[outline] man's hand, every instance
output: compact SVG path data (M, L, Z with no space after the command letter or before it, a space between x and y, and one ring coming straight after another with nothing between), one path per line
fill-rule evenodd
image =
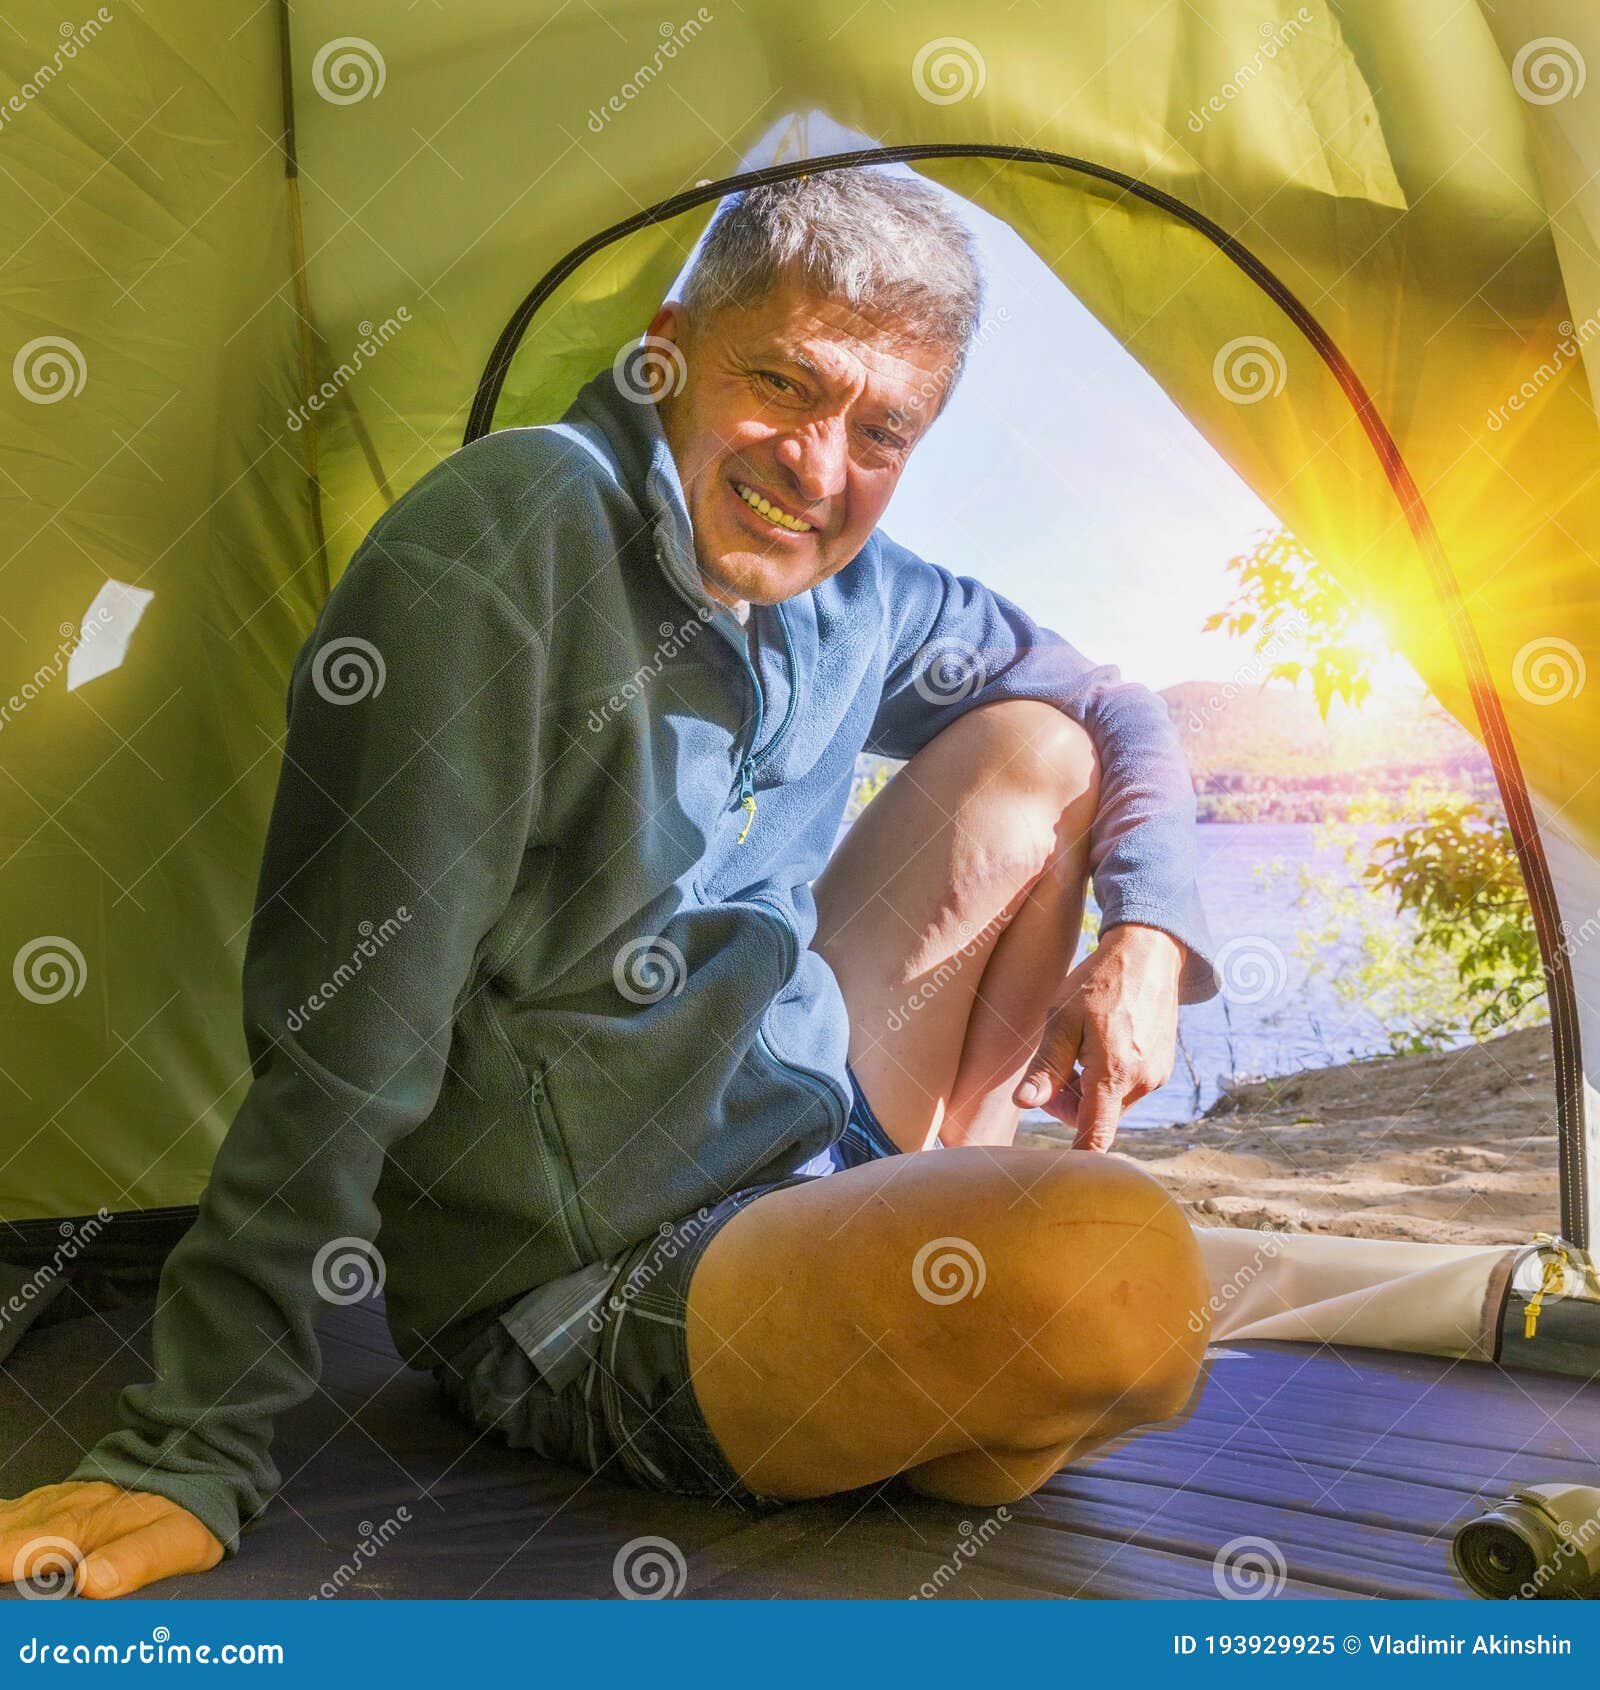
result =
M35 1577L63 1578L73 1568L76 1595L97 1598L126 1595L165 1577L208 1570L223 1557L222 1544L198 1518L169 1500L153 1494L125 1490L101 1481L73 1481L43 1486L13 1501L0 1501L0 1579L19 1582Z
M1075 1149L1109 1150L1123 1110L1167 1082L1175 1057L1179 979L1184 952L1179 943L1161 930L1126 922L1102 934L1097 948L1066 978L1063 1001L1050 1013L1037 1051L1012 1099L1021 1107L1041 1107L1076 1131Z

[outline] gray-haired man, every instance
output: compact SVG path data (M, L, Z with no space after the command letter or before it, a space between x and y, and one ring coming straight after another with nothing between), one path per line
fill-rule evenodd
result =
M155 1332L159 1381L125 1393L121 1426L65 1482L0 1507L0 1556L66 1537L81 1550L80 1589L101 1596L216 1563L276 1488L271 1418L313 1389L329 1245L378 1237L394 1338L409 1363L432 1369L468 1419L522 1446L638 1484L764 1506L902 1476L916 1490L979 1504L1015 1499L1109 1434L1175 1412L1191 1391L1204 1341L1206 1278L1184 1215L1143 1173L1105 1155L1121 1110L1169 1074L1178 1001L1215 990L1193 886L1193 795L1164 708L982 586L908 553L876 528L909 456L949 396L980 313L970 241L930 187L864 170L756 188L722 210L681 300L661 307L642 353L593 379L558 426L491 434L426 476L377 523L331 596L292 677L290 727L246 964L245 1006L255 1077L188 1234L167 1262ZM328 689L317 654L354 640L382 654L386 682L352 703ZM906 761L835 853L831 850L862 748ZM336 994L319 991L365 919L403 907L405 923ZM1077 1129L1074 1151L1013 1147L1019 1108L1037 1102ZM1089 875L1103 911L1099 946L1074 968Z

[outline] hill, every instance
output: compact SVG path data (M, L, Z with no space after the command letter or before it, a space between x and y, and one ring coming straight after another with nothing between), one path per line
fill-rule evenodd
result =
M1495 791L1489 761L1477 742L1427 694L1374 697L1358 710L1335 701L1325 722L1310 695L1290 688L1251 683L1194 681L1172 686L1161 693L1193 770L1202 821L1319 821L1343 817L1353 798L1375 793L1402 801L1412 781L1430 776L1487 798Z

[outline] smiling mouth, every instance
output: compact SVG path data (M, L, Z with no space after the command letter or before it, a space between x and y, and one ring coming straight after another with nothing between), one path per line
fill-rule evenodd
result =
M795 534L812 533L814 525L781 509L746 484L738 481L732 483L734 491L743 502L771 525L782 531Z

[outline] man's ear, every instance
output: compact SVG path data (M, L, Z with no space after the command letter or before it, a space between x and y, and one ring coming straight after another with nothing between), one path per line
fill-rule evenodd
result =
M652 319L647 331L648 337L665 339L681 347L684 343L687 327L687 314L683 303L669 299L660 306Z

